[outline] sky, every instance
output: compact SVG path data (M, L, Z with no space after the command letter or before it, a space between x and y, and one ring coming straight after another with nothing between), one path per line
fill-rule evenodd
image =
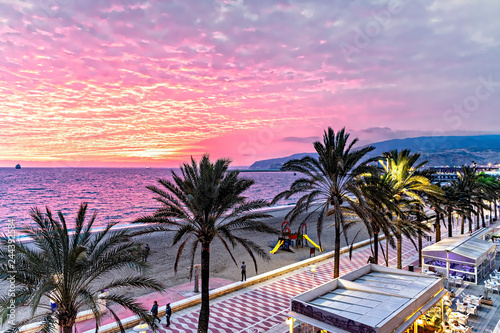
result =
M0 167L12 167L19 162L25 167L173 167L208 152L212 158L229 157L236 166L250 165L257 160L313 151L312 143L320 138L327 126L337 130L344 127L363 144L391 139L429 135L470 135L500 133L500 2L496 0L390 1L309 0L305 1L241 0L212 1L208 0L101 0L0 0Z

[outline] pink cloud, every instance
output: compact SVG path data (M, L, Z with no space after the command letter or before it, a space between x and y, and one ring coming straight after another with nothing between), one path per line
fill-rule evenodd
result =
M388 127L400 134L416 131L494 130L499 120L500 97L493 91L467 118L463 116L460 123L447 121L444 113L475 92L479 77L493 76L493 81L498 82L498 22L493 15L499 3L425 6L419 3L406 3L400 12L391 16L391 23L361 46L356 36L375 21L374 14L387 10L387 4L353 3L332 4L320 1L306 3L255 1L186 1L150 2L130 0L125 2L68 1L52 8L38 3L2 3L0 7L5 23L0 29L0 140L0 161L22 160L37 163L63 163L68 160L91 164L150 163L177 164L191 154L210 152L217 156L230 156L239 164L251 164L253 160L312 150L311 146L300 138L318 137L327 126L349 128L367 137L362 140L377 140L391 134L363 132L363 128ZM348 58L342 48L345 43L356 49ZM295 142L284 138L297 137Z

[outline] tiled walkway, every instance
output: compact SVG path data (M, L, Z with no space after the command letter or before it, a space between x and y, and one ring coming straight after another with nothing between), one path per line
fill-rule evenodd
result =
M333 273L333 259L317 263L317 270L314 277L306 267L262 283L257 284L210 301L210 319L209 332L225 332L229 333L246 332L265 332L282 333L288 331L285 322L290 302L290 298L308 290L314 286L331 280ZM173 304L173 311L170 328L166 329L164 316L160 325L160 333L172 332L185 333L196 332L200 305L191 307L181 311L175 311L175 304ZM347 254L341 255L340 270L341 276L365 264L367 259L371 254L370 246L366 246L353 252L352 261ZM418 261L418 254L410 241L406 240L403 243L403 267ZM389 265L394 268L396 264L396 250L389 248ZM442 236L446 238L447 230L443 228ZM130 328L126 333L135 333ZM424 247L431 243L424 242ZM493 318L499 318L496 314ZM453 234L458 234L455 230ZM381 260L379 264L384 264Z
M499 322L500 316L500 294L496 293L489 293L489 297L493 300L493 306L481 304L477 312L476 316L469 316L467 326L472 327L472 332L492 333L495 329ZM463 302L463 297L468 294L476 296L483 295L485 290L484 282L481 282L477 285L470 283L464 283L462 287L457 288L451 287L456 293L456 297L452 299L453 303L452 308L456 310L456 298ZM500 326L496 331L500 333Z
M186 283L168 289L166 292L160 293L152 293L137 298L137 302L149 309L152 305L153 301L157 301L160 306L164 306L168 302L173 303L190 297L196 295L193 291L193 283ZM75 332L84 332L92 330L95 330L95 320L86 320L81 322L76 323ZM233 281L219 278L212 278L210 281L210 289L216 289L233 283ZM133 315L132 312L121 307L116 307L114 310L120 318L125 318ZM108 312L101 320L101 325L104 325L115 322L114 317Z
M290 302L290 298L308 290L313 286L313 277L310 271L306 268L269 281L211 301L210 306L210 327L209 332L225 332L229 333L242 332L266 332L272 330L277 325L282 326L286 320ZM170 327L166 330L163 317L159 332L174 332L181 333L196 332L199 312L199 305L173 314ZM371 254L370 247L365 247L354 252L350 261L348 254L342 255L340 265L341 275L351 271L365 264L367 259ZM322 284L332 279L333 271L333 259L317 265L317 270L314 276L314 284ZM407 265L415 261L416 252L409 240L403 243L403 265ZM395 250L390 249L389 253L390 261L390 266L395 266ZM280 328L276 327L275 331L284 331ZM133 333L130 329L127 333ZM286 326L282 327L286 330Z

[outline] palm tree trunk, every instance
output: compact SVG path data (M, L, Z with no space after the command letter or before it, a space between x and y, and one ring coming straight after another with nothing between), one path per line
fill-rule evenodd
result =
M340 271L339 267L340 265L340 256L341 234L341 226L343 226L343 215L341 209L341 205L339 199L335 197L334 202L334 214L335 222L334 220L335 228L335 233L334 256L334 279L339 277Z
M493 219L493 202L490 202L489 209L489 220L490 226Z
M65 309L66 311L59 312L56 317L57 318L57 322L61 332L64 333L72 333L74 324L75 324L77 315L77 311L75 310L69 309Z
M340 221L335 221L335 231L334 258L334 279L339 277L339 273L340 253L340 245L341 241L340 226Z
M468 214L469 224L469 232L472 233L472 228L473 222L472 217L472 213L469 212Z
M57 322L60 329L60 332L65 333L72 333L74 324L75 324L76 320L77 312L75 311L68 310L68 312L63 312L58 314L57 317Z
M450 210L448 210L448 237L452 237L453 236L452 231L452 211Z
M481 207L481 216L482 228L485 228L486 227L485 222L484 212L484 208Z
M397 235L396 233L397 245L397 267L398 269L402 269L402 235L400 227L398 225Z
M465 221L464 223L465 216L463 215L461 215L461 233L463 236L465 227ZM460 217L459 215L458 219Z
M388 237L390 236L386 235L386 257L385 259L386 263L386 267L388 267L388 262L389 260L388 255L389 257L389 246Z
M495 198L494 203L494 212L495 216L494 221L496 221L498 216L497 215L497 201Z
M333 270L333 278L335 279L339 277L340 273L340 223L335 223L335 255L334 264L335 266Z
M201 311L200 309L198 328L197 333L208 333L208 328L210 311L209 304L209 290L210 258L210 244L211 243L207 242L202 243L201 256Z
M374 247L374 263L377 264L378 264L379 245L379 231L374 232L374 236L373 234L374 239L373 243Z
M419 233L418 240L419 258L419 267L422 267L422 254L423 240L422 233ZM418 222L421 223L421 222L422 221Z
M480 212L479 207L477 207L476 218L476 230L480 229Z
M440 219L441 215L436 209L436 213L435 230L435 234L436 242L438 242L441 240L441 236L440 223L441 225Z

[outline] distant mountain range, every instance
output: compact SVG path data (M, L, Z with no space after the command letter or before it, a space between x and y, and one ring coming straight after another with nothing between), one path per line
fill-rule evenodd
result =
M418 152L422 154L421 159L429 161L427 166L453 166L470 165L473 161L480 165L486 165L490 163L494 165L500 164L500 135L482 135L480 136L449 136L421 137L389 140L370 144L377 149L370 153L370 157L380 155L384 152L395 149L409 149L413 152ZM277 170L287 161L293 159L299 159L309 155L317 159L317 153L298 153L290 156L278 158L257 161L248 168L251 170Z

